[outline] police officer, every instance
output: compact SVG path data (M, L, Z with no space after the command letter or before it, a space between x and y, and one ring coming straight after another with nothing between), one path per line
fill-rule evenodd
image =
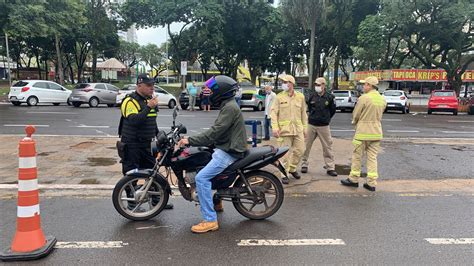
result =
M157 125L158 99L154 94L154 79L145 74L139 74L137 81L137 89L123 100L121 107L121 112L122 116L120 121L119 130L119 135L121 138L121 147L123 155L122 162L122 171L124 175L129 171L138 168L149 169L154 167L156 160L151 153L151 149L150 144L153 138L157 135L158 131ZM166 208L172 208L172 205L167 205Z
M367 182L362 186L371 192L376 190L378 174L377 165L377 156L383 136L381 122L382 116L386 106L386 101L377 90L378 78L371 76L359 82L363 84L364 95L360 97L354 110L352 123L356 128L355 135L353 141L354 150L353 150L351 170L349 178L341 181L342 185L354 187L358 187L358 180L361 174L361 168L362 154L367 153Z
M308 158L314 141L318 136L321 143L323 151L323 155L325 163L325 168L328 175L333 176L337 176L337 172L335 171L334 156L332 146L333 143L329 124L336 111L336 106L334 98L332 94L326 92L326 80L322 77L318 77L315 82L315 90L310 96L307 102L309 113L309 117L308 136L306 140L306 148L302 160L301 173L308 173Z
M280 146L287 146L291 148L285 156L283 160L286 170L289 173L296 179L300 179L301 177L297 171L297 167L303 154L305 147L305 142L307 123L308 119L306 111L306 104L304 95L294 90L295 82L295 78L290 75L284 75L279 78L282 82L282 87L283 91L278 94L272 106L271 115L271 123L273 131L273 135L278 138L278 142ZM289 183L288 177L283 177L282 181L284 185Z

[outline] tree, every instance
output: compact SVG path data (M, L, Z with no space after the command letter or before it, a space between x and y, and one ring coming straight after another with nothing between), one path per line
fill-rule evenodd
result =
M140 59L147 63L152 69L156 70L156 73L154 77L155 78L162 72L167 69L166 68L165 63L165 59L163 56L163 52L157 45L153 44L148 44L148 45L141 47L139 51L140 57Z
M140 45L136 43L120 40L119 42L120 44L118 49L116 53L116 58L127 65L128 68L130 68L137 64L139 59L139 55L138 54L140 49Z

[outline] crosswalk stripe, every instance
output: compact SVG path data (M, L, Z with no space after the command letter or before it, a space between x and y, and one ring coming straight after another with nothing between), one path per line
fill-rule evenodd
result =
M55 248L60 249L95 249L114 248L121 248L128 245L128 243L125 243L121 241L80 241L76 242L57 242L55 246Z
M431 244L438 245L450 245L454 244L459 245L465 245L474 244L474 238L425 238L425 240Z
M316 246L337 245L346 245L342 239L293 239L281 240L249 239L245 239L247 240L242 240L236 245L241 246Z

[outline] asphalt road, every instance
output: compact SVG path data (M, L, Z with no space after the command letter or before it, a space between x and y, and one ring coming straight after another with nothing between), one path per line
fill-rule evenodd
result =
M120 115L119 109L106 107L94 108L83 107L77 108L66 106L52 106L48 105L32 107L22 106L16 107L5 103L0 105L0 134L24 134L24 125L33 124L37 126L37 134L50 135L87 135L116 136ZM464 115L454 116L447 114L441 114L427 115L423 113L404 114L396 113L386 113L383 118L384 136L398 138L412 137L417 138L474 138L474 116ZM210 112L196 111L197 112L181 111L177 121L187 126L189 135L196 134L205 130L211 126L217 115L218 111L214 110ZM351 114L338 112L333 119L331 126L333 136L341 138L351 138L354 133L351 123ZM163 107L158 114L158 124L161 129L168 130L172 123L172 111ZM254 112L250 109L243 109L245 119L263 119L264 112Z
M392 265L471 265L474 258L473 195L442 195L423 197L408 197L390 193L363 193L312 194L287 197L279 213L264 221L251 221L239 215L230 204L225 204L225 212L219 216L221 230L203 235L195 235L190 232L190 226L200 220L198 208L180 198L172 198L176 209L164 212L152 220L144 222L130 222L118 215L113 208L110 199L53 198L41 199L41 211L43 228L46 234L54 235L59 241L74 242L68 244L70 248L58 248L46 258L30 264L49 265L165 265L315 265L327 264ZM8 247L14 233L16 206L15 200L1 200L0 205L1 218L0 247ZM106 241L93 244L95 248L76 248L82 244L75 241ZM305 245L292 245L303 241Z

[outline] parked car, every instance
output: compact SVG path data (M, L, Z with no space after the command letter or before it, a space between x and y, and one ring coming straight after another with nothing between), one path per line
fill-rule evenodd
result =
M263 111L265 106L265 94L263 93L259 93L259 91L257 90L246 90L242 92L241 103L241 108L250 107L254 109L254 111Z
M428 114L432 114L432 112L452 112L454 116L458 114L458 100L455 91L451 90L434 90L432 93L428 103Z
M163 106L167 106L171 109L175 107L177 102L175 96L160 87L156 85L154 86L155 92L155 93L158 97L158 105ZM116 104L120 106L122 102L125 97L129 94L133 93L136 89L136 84L127 84L121 89L116 97Z
M9 101L14 105L17 106L21 105L22 103L26 103L30 106L34 106L40 103L51 103L56 106L62 103L68 103L68 99L71 93L71 91L56 83L51 81L39 80L20 80L13 85L10 89L8 96Z
M408 101L408 97L404 91L398 90L387 90L382 93L382 94L385 99L387 103L386 111L389 110L396 110L400 111L404 114L409 113L410 111L410 105Z
M471 94L470 99L469 97L468 108L468 114L470 115L474 115L474 94Z
M120 89L115 86L110 84L104 83L81 83L76 85L69 99L74 107L80 107L81 104L87 103L91 107L96 107L100 104L107 104L107 106L111 107L115 106L116 102L116 97Z
M354 109L360 94L358 91L352 90L335 90L332 92L335 97L336 105L336 110L341 110L341 112L348 111L352 112Z

